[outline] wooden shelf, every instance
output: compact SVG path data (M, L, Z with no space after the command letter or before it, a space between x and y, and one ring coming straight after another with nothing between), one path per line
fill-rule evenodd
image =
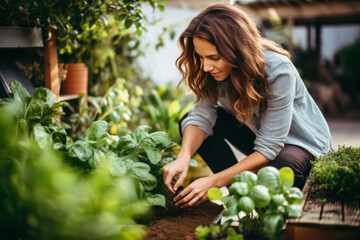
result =
M59 97L59 101L65 101L77 99L80 97L80 94L74 94L70 95L60 95Z

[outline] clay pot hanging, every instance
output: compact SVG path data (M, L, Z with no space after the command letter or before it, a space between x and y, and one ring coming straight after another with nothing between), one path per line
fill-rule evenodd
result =
M66 77L61 83L61 94L66 95L83 94L87 97L88 81L88 70L87 66L83 63L74 63L72 64L67 64L67 72Z

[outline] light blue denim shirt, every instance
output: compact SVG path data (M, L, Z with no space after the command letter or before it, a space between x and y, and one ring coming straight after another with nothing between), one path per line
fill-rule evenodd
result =
M265 51L267 79L270 92L274 94L267 97L268 104L267 108L260 118L256 111L254 114L254 122L255 128L252 128L256 135L254 150L259 152L265 156L268 160L274 160L284 146L284 144L290 144L302 147L316 157L328 152L332 147L332 141L330 131L327 123L321 112L307 90L297 70L290 60L285 56L272 51ZM182 130L188 125L196 125L209 136L213 135L213 127L215 124L217 116L217 108L220 106L230 113L234 115L235 112L226 95L226 91L222 91L225 95L220 96L217 105L212 105L209 99L203 99L194 105L187 118L182 121ZM226 82L218 82L218 89L226 88Z

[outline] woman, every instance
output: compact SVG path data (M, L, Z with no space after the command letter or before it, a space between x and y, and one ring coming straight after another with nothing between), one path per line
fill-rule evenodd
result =
M311 168L310 160L330 150L332 146L330 131L322 114L309 94L296 69L289 59L289 53L272 42L261 37L253 21L243 12L227 4L217 4L209 7L196 16L178 39L182 52L177 61L177 66L183 77L182 82L194 92L197 98L194 106L179 124L183 136L182 147L177 159L163 168L164 183L171 193L175 193L186 177L191 156L197 151L215 174L196 180L174 197L177 206L183 207L194 206L207 199L207 192L210 188L230 185L232 177L246 170L255 172L263 166L273 166L277 168L288 166L295 172L295 186L302 188ZM224 139L248 156L239 162Z

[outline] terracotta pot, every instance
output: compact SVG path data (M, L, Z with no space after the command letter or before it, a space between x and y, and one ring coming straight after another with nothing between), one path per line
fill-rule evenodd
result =
M73 64L67 64L67 71L66 78L62 81L61 86L61 94L67 95L74 94L85 94L86 97L87 95L88 81L88 70L87 66L83 63L77 63Z

